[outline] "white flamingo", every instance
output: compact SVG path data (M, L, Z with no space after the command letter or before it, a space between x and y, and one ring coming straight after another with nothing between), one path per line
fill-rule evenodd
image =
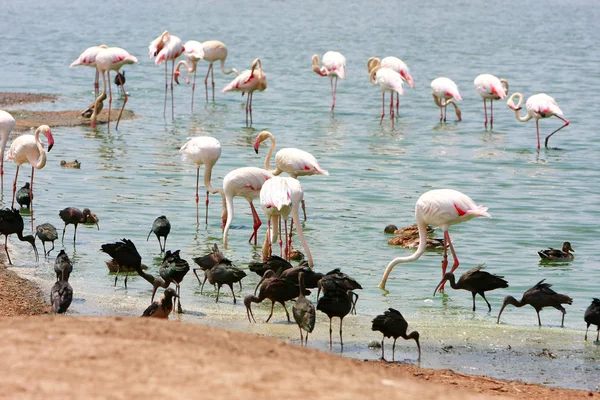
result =
M346 58L341 53L333 51L328 51L323 55L322 66L319 68L319 57L316 53L312 57L312 70L321 76L327 76L330 78L330 82L332 94L332 103L331 112L333 112L335 105L338 78L344 79L346 70ZM334 82L334 77L335 79L335 85Z
M545 147L548 148L548 141L551 136L560 130L569 125L569 121L565 118L562 111L556 102L555 99L544 93L536 94L529 97L526 103L527 114L525 116L521 116L519 112L523 101L523 95L520 93L514 93L507 101L508 106L515 111L517 121L525 122L533 118L536 120L537 144L537 148L540 149L539 119L555 116L566 123L546 137L545 142ZM514 97L519 97L519 101L517 105L514 104Z
M391 55L380 60L376 57L370 57L367 62L368 71L371 72L372 68L378 65L384 68L388 68L394 71L399 73L403 81L409 84L411 88L414 88L414 81L410 73L408 66L400 59ZM396 103L396 113L398 113L399 105L399 96L397 96ZM390 93L392 97L391 101L393 104L393 92Z
M477 76L474 82L476 89L483 100L485 120L484 121L484 125L487 130L488 121L486 101L488 98L490 101L490 128L493 129L493 100L505 99L509 89L508 81L505 79L500 79L493 75L489 74L482 74Z
M440 106L440 122L446 121L446 108L448 104L452 104L454 106L456 115L459 121L461 121L461 112L456 102L462 100L462 98L455 83L447 77L440 77L431 82L432 93L434 101L439 108Z
M174 78L175 82L179 84L178 76L182 75L179 71L181 66L185 66L187 71L186 82L188 85L190 82L190 74L194 72L194 77L192 85L192 90L191 111L193 114L194 97L196 82L196 74L198 61L202 60L205 54L201 43L197 41L191 40L184 43L184 54L188 60L183 60L179 61L175 69Z
M245 70L241 73L233 80L229 84L225 86L222 92L225 93L229 91L240 91L243 93L248 93L246 104L246 124L248 127L248 116L250 116L250 124L252 124L252 108L253 92L257 90L260 91L264 91L267 87L267 80L266 75L262 69L262 62L257 57L253 62L250 70Z
M390 91L390 114L393 124L394 120L393 93L397 91L398 97L404 94L402 83L403 85L403 80L400 74L392 69L376 66L371 68L369 78L370 82L380 87L382 92L382 112L380 122L381 124L385 114L385 92Z
M450 189L435 189L427 192L420 196L415 205L415 215L419 232L419 246L415 253L407 257L399 257L392 260L387 267L378 288L384 289L389 275L396 264L409 262L417 260L424 252L427 244L427 225L439 226L444 233L444 254L442 264L442 276L445 275L448 263L447 258L447 248L450 247L454 262L450 272L453 273L460 263L455 253L448 231L449 226L468 221L476 217L492 217L487 212L487 208L477 204L468 196L458 191ZM440 288L442 291L445 281Z
M109 48L105 45L98 46L89 47L81 53L79 57L70 64L69 68L82 65L92 67L96 70L95 77L94 85L95 93L96 98L99 94L99 72L96 66L96 57L99 52L103 49Z
M3 191L4 164L4 158L6 146L9 138L10 134L14 128L16 122L12 115L6 111L0 110L0 141L1 139L0 148L0 170L1 190Z
M165 91L163 117L166 117L166 109L168 82L168 61L172 60L172 69L170 89L171 89L172 109L172 118L174 118L174 112L173 83L175 75L175 60L183 53L185 49L179 37L172 35L167 31L164 31L161 35L152 41L149 46L149 53L150 59L155 59L155 64L158 65L165 61Z

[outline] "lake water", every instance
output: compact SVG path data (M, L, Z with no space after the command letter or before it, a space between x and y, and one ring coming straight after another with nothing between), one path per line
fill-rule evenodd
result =
M213 185L220 186L226 173L241 166L263 166L267 145L256 156L250 144L263 128L275 134L279 147L297 147L313 153L330 175L301 178L307 205L305 232L319 272L339 267L362 283L357 315L345 319L346 356L376 360L380 353L366 345L382 338L370 330L370 319L390 306L399 309L421 335L424 353L419 365L574 388L598 389L600 346L584 341L583 312L598 291L598 256L594 254L600 219L598 196L599 146L596 108L589 108L587 98L599 88L597 39L600 4L594 1L548 1L543 6L528 0L509 7L502 3L485 3L428 1L419 3L361 2L206 1L166 8L162 2L78 2L76 7L63 2L40 0L34 8L20 2L3 2L6 26L2 29L1 90L60 94L59 101L26 106L35 110L82 109L92 101L92 69L67 67L86 47L103 43L124 48L140 59L137 65L127 66L128 107L139 117L115 126L54 128L55 145L43 170L36 172L36 224L50 222L62 229L58 211L68 206L89 207L100 217L100 229L80 226L75 246L70 226L63 246L76 266L71 278L76 298L69 312L78 315L140 315L149 303L151 287L139 277L131 279L128 290L112 284L99 245L126 237L133 240L153 274L162 260L154 237L145 242L153 220L164 213L173 225L167 248L180 250L186 260L207 253L214 242L221 244L220 199L212 195L208 225L195 223L195 168L182 161L177 149L190 137L207 134L220 140L223 152L213 171ZM459 273L484 262L490 272L505 276L511 287L489 293L492 314L479 299L477 312L472 312L470 293L448 289L445 295L431 296L440 276L441 254L430 251L417 261L396 266L387 284L388 295L375 288L388 261L412 251L388 245L382 228L390 222L402 226L414 223L414 204L421 193L434 188L455 188L488 207L493 219L478 219L450 228L460 262ZM269 89L254 96L254 126L245 128L244 96L219 92L232 78L215 69L216 103L205 103L202 80L208 64L199 62L195 109L190 115L191 86L175 87L175 119L162 119L164 69L147 58L147 45L166 29L184 40L222 40L229 48L228 66L247 70L254 58L261 58ZM544 91L556 99L571 124L550 139L551 150L536 151L535 122L519 123L503 102L496 102L494 131L484 130L482 103L472 82L481 72L509 79L511 91L529 95ZM233 305L227 289L217 305L210 287L203 297L191 272L182 283L183 321L256 332L298 342L296 326L283 323L285 315L279 308L272 324L248 324L243 304ZM381 90L369 84L365 61L370 57L398 56L409 65L416 87L406 89L394 127L387 116L380 126ZM534 309L508 307L499 326L494 323L504 295L517 297L544 277L557 291L574 297L561 330L559 312L550 308L541 313L543 328L538 328ZM235 198L236 214L226 255L242 268L259 257L260 249L247 244L253 224L246 200ZM310 56L331 50L341 51L347 59L347 79L339 81L335 114L330 115L330 82L311 71ZM455 80L462 95L463 122L457 123L452 112L446 124L438 123L439 111L431 99L430 81L442 75ZM14 269L48 289L52 285L54 256L36 265L28 245L11 238ZM568 239L577 252L573 263L541 265L536 251L549 246L558 247ZM327 318L320 314L310 345L328 351ZM400 341L395 359L416 363L416 346ZM10 205L10 185L15 165L8 164L2 205ZM542 138L563 123L554 118L541 121ZM61 160L81 160L81 170L63 169L59 164ZM254 306L256 318L265 320L269 306ZM244 295L258 279L253 273L244 280ZM28 178L28 168L21 169L19 188Z

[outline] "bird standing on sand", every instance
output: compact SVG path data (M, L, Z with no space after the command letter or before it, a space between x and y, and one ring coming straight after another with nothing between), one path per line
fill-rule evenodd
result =
M363 290L362 286L357 281L341 271L338 267L337 269L332 270L327 273L319 280L318 284L317 299L322 289L324 293L329 292L334 292L340 291L344 292L351 291L352 299L352 309L356 315L355 305L358 300L359 295L354 292L354 290Z
M0 175L1 189L3 193L4 162L5 151L8 140L10 134L14 128L16 122L12 115L6 111L0 110Z
M476 89L483 100L485 118L484 123L485 128L487 129L488 119L486 100L490 99L490 128L493 129L493 101L496 100L504 99L508 93L509 87L508 83L506 79L500 79L493 75L489 74L482 74L477 76L474 82Z
M458 191L450 189L435 189L427 192L420 196L415 205L415 212L419 233L419 246L416 252L408 257L397 257L389 263L377 288L384 289L389 275L396 264L409 262L417 260L424 252L427 244L427 224L440 227L444 233L444 252L442 264L442 276L445 276L448 263L447 258L447 247L450 247L454 262L450 272L454 272L459 265L459 261L455 253L448 231L449 226L468 221L476 217L492 217L487 211L487 207L476 205L470 197ZM441 291L444 287L445 282L440 287Z
M236 305L236 297L233 288L233 284L240 281L240 291L241 289L241 280L247 275L244 271L232 265L230 260L226 259L223 259L211 268L206 270L205 271L205 276L208 280L210 284L217 285L217 291L216 302L218 302L220 289L223 284L230 286L234 302Z
M343 351L343 320L345 316L349 314L353 307L353 292L350 290L337 290L333 291L324 292L324 295L317 301L317 310L318 310L324 313L329 317L330 321L329 334L330 332L330 350L332 347L332 317L340 317L340 344Z
M544 250L537 251L539 256L540 256L542 260L549 261L570 261L574 259L574 255L569 252L571 251L575 251L571 246L570 242L563 242L562 250L558 249L551 248Z
M488 306L488 311L491 311L491 306L485 296L485 292L501 288L505 288L509 286L506 280L502 279L505 277L491 274L482 269L486 266L483 264L466 271L459 279L456 284L454 274L450 272L446 273L434 292L434 296L440 286L447 280L449 280L452 288L455 289L461 289L469 291L472 293L473 303L473 311L475 311L475 297L477 293L483 298Z
M26 182L24 186L19 189L16 194L16 198L17 202L20 206L21 207L29 208L30 206L31 198L30 183Z
M54 266L54 270L56 274L57 281L63 280L64 281L68 281L71 273L73 269L73 265L71 261L66 253L64 249L59 252L56 258Z
M44 223L37 226L36 228L36 232L35 236L39 238L43 244L44 252L45 256L48 257L50 252L54 249L54 241L57 240L58 236L56 228L52 224L48 223ZM45 242L52 242L52 248L46 252L45 246Z
M544 283L545 279L543 279L530 289L524 293L521 300L517 301L514 297L510 296L505 297L503 304L498 316L497 323L499 323L501 314L506 306L510 304L519 307L526 305L531 305L536 310L539 326L541 326L541 321L539 313L544 307L553 307L562 312L561 328L564 326L564 318L566 311L562 305L563 304L572 304L573 300L572 298L566 295L557 293L551 289L552 284Z
M38 257L38 253L35 244L35 237L31 235L23 236L24 222L18 210L13 208L12 209L6 208L4 209L0 209L0 235L5 235L5 242L4 246L9 264L12 264L8 251L7 240L9 235L16 233L20 241L25 241L30 243L34 250L37 263Z
M73 297L73 290L71 286L68 281L64 280L58 280L51 289L50 301L54 312L60 314L66 312L72 301Z
M593 298L592 303L588 307L585 312L584 316L584 320L587 324L585 338L583 339L587 341L588 330L591 324L596 325L597 327L597 335L596 342L600 341L599 340L600 334L600 299L596 298Z
M294 318L299 328L301 340L301 344L307 345L308 336L314 329L316 318L316 311L314 306L304 295L304 285L303 272L298 273L299 294L292 309ZM306 340L303 339L303 330L306 331Z
M458 121L461 121L461 112L456 102L462 100L462 98L455 83L447 77L440 77L431 82L432 93L435 104L440 108L440 122L446 122L446 110L448 104L453 104Z
M323 56L321 68L319 65L319 57L316 53L312 57L312 68L314 72L321 76L329 76L332 95L332 102L331 111L333 113L336 102L336 95L338 78L344 79L346 70L346 58L341 53L333 51L328 51ZM333 83L335 78L335 84Z
M171 225L169 221L166 216L163 215L156 218L152 225L152 227L148 235L147 240L148 241L151 234L153 233L156 235L162 254L166 249L166 241L171 229ZM161 241L161 237L164 237L164 247Z
M248 94L245 107L246 115L246 126L249 126L248 121L248 115L250 118L250 125L252 125L252 110L253 92L257 90L260 91L264 91L267 87L267 80L266 75L262 69L262 65L260 59L256 58L253 62L250 70L245 70L241 73L231 82L223 88L222 92L225 93L229 91L240 91L244 94Z
M74 225L74 235L73 239L75 244L76 237L76 233L78 224L82 223L86 223L88 217L92 214L90 209L86 208L82 211L74 207L67 207L59 212L59 215L65 224L62 237L62 241L64 241L64 233L65 235L67 225L72 224ZM99 227L96 221L96 223L99 231Z
M143 312L142 317L151 317L168 319L169 315L174 307L174 301L178 296L175 291L175 290L171 288L167 288L164 292L163 296L157 301L153 301L151 305Z
M159 286L164 288L168 287L171 282L175 284L177 296L178 313L183 313L181 304L180 303L180 283L188 272L190 268L188 262L180 257L180 249L173 252L167 250L160 268L159 272L162 282L159 279L154 281L153 286L152 301L154 300L154 296L156 291Z
M408 324L400 312L390 307L384 314L376 316L372 321L372 331L378 331L383 334L382 343L381 342L382 352L381 359L385 361L384 354L384 341L385 337L394 337L393 350L393 356L392 361L395 361L395 347L397 338L401 337L406 340L414 339L418 347L419 359L421 358L421 350L419 340L419 332L414 331L409 334L407 332Z

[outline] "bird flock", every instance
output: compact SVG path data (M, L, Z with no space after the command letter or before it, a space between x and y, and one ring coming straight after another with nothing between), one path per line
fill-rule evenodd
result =
M271 132L262 131L255 138L253 148L258 155L262 142L271 141L262 168L251 166L234 169L225 175L221 188L212 184L212 170L221 155L221 144L215 137L196 136L178 148L183 160L196 167L196 224L200 223L199 203L200 169L204 167L203 182L206 193L204 222L208 223L210 194L220 194L222 202L223 249L228 248L228 237L234 216L233 197L244 197L249 204L253 219L253 232L247 242L257 244L262 222L253 202L257 199L268 223L261 250L263 262L250 264L248 269L261 277L254 291L243 298L249 322L256 322L251 304L271 300L271 312L266 322L272 318L275 303L280 303L291 321L285 302L295 300L292 313L300 331L300 343L306 344L315 327L315 309L329 316L330 347L332 343L332 317L340 318L340 344L343 348L342 320L355 309L361 284L337 269L324 274L313 270L316 264L302 230L306 212L303 189L298 178L304 175L330 175L310 153L296 148L283 148L276 151L276 138ZM480 295L492 311L484 292L509 287L504 277L488 273L482 264L466 272L456 281L454 273L460 264L448 231L449 227L479 217L491 218L487 208L476 204L468 195L452 189L435 189L422 194L415 206L416 227L412 231L412 240L419 245L411 256L394 258L386 268L378 287L384 291L389 276L397 264L417 261L430 244L431 225L443 231L442 279L435 289L434 296L449 281L452 288L472 292L474 312L476 295ZM214 62L220 62L223 74L236 74L234 78L221 92L238 91L246 96L246 126L252 125L252 102L254 92L267 89L267 78L259 58L254 59L250 68L241 72L234 68L224 69L228 51L224 43L215 40L182 42L180 38L165 31L149 43L149 57L158 65L165 63L165 87L163 117L167 115L167 98L171 96L171 115L174 119L174 84L179 84L181 79L192 84L191 109L193 113L198 61L210 63L204 79L205 99L209 102L209 80L215 100ZM38 224L34 236L23 236L24 222L13 201L30 210L33 231L34 170L43 168L55 141L49 126L42 125L31 135L20 135L14 139L5 155L5 148L16 121L9 113L0 110L1 159L0 174L3 189L4 160L15 162L16 167L11 208L0 209L0 234L5 234L5 248L9 263L12 263L6 245L8 235L16 233L21 241L30 242L37 256L35 236L42 241L45 258L49 256L59 235L51 223ZM191 265L181 257L179 250L167 249L167 237L172 229L167 217L163 215L155 219L147 236L156 235L163 256L158 277L148 273L132 240L126 239L101 245L101 250L112 258L106 262L110 271L116 271L115 286L120 272L126 272L125 285L130 272L135 272L153 286L150 304L141 316L167 318L174 309L183 313L180 286ZM124 65L137 63L138 59L122 48L100 45L87 48L70 66L87 66L95 68L94 101L82 114L94 128L104 102L108 98L108 130L112 105L111 70L116 73L114 82L122 93L123 101L116 124L117 130L128 97L125 88L125 74L119 72ZM381 125L386 113L385 93L390 92L389 112L392 124L399 112L400 96L404 95L403 85L415 86L408 66L397 57L371 58L367 60L368 80L382 90ZM211 253L192 259L198 267L192 268L203 293L205 281L215 286L217 303L222 285L230 286L234 305L237 301L233 284L240 283L247 273L236 266L214 245ZM555 116L565 124L545 137L545 148L551 136L570 124L555 100L544 93L532 95L526 102L527 115L520 115L524 96L513 92L506 103L520 121L536 120L537 148L541 146L539 120ZM540 309L552 306L565 315L563 304L572 304L572 297L552 291L551 285L541 280L518 300L511 296L505 297L497 322L508 304L518 307L530 305L535 309L541 327ZM475 78L474 85L484 105L484 126L494 129L493 102L508 97L509 81L483 73ZM55 312L64 313L72 302L73 290L68 281L74 267L63 248L55 260L56 283L51 289L51 303ZM390 308L372 320L372 330L393 338L393 359L397 337L415 340L421 356L420 335L415 331L408 333L408 323L397 309ZM320 58L318 54L312 55L312 68L315 73L330 78L331 94L331 114L335 110L338 79L346 77L346 59L340 52L328 51ZM456 84L450 78L440 77L431 82L431 92L435 104L440 110L440 123L447 120L447 105L453 106L458 122L463 118L458 104L462 97ZM78 224L98 224L99 218L88 209L69 207L58 212L64 223L62 242L68 224L74 224L74 243ZM573 261L571 243L565 242L562 249L541 250L538 255L545 260ZM597 325L600 333L600 300L594 299L583 317L588 326ZM25 163L31 164L31 180L17 192L18 168ZM297 253L292 244L294 229L307 258L296 266L291 265L292 255ZM314 288L318 288L316 308L307 297ZM164 294L155 302L157 288L165 288ZM454 262L448 273L448 248ZM40 139L40 134L46 137L46 149ZM46 252L46 242L52 242L52 248ZM275 170L270 167L275 152ZM103 82L102 92L99 87L100 75ZM303 222L299 212L300 205L303 211ZM197 273L204 271L204 281ZM180 55L186 58L175 64Z

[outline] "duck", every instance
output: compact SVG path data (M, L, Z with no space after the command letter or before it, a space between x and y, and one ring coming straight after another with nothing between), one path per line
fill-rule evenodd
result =
M571 246L570 242L564 242L561 250L553 248L542 250L538 251L538 255L540 256L542 260L553 261L557 260L562 261L569 261L574 259L574 255L569 252L571 251L575 251Z
M63 167L67 168L71 168L80 169L81 163L76 158L74 161L70 162L64 161L66 160L61 160L60 165Z
M388 242L389 245L397 245L401 246L405 248L414 249L419 246L419 236L396 236L391 239ZM437 250L443 250L444 246L444 240L440 238L427 238L426 249Z
M98 216L94 213L93 213L87 208L83 210L85 217L84 221L81 223L86 224L94 224L98 225L99 220ZM86 211L87 209L87 213Z
M402 236L409 236L418 237L419 234L417 224L410 225L402 228L398 229L396 225L391 224L384 227L384 234L394 234ZM427 234L430 235L434 233L434 229L431 225L427 225Z

